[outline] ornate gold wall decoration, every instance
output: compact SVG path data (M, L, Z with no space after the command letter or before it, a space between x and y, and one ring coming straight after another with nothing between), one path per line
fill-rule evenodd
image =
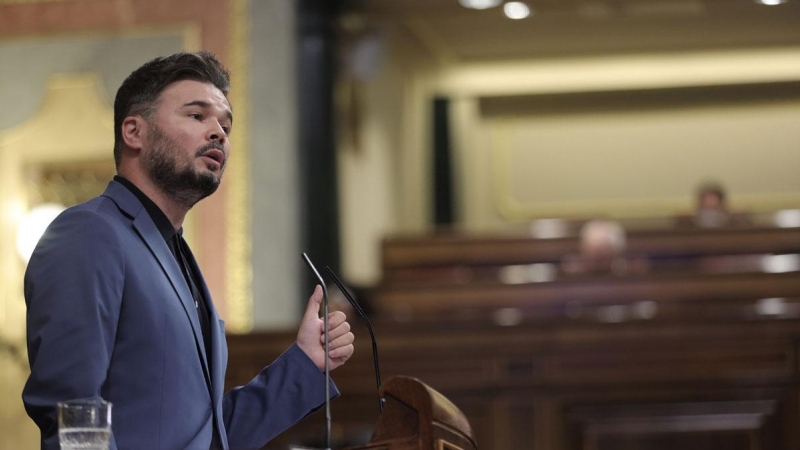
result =
M109 181L116 174L112 163L106 158L102 160L67 163L48 163L29 165L25 168L26 197L30 206L45 203L53 203L68 206L72 206L89 200L101 194L105 189Z
M81 161L107 158L111 161L110 143L113 142L113 112L100 94L101 84L98 76L90 73L82 74L56 74L50 78L42 106L34 117L5 133L2 144L7 151L19 150L23 161L28 163Z
M72 204L85 200L97 192L97 183L86 181L98 177L98 172L113 173L113 166L108 143L113 141L113 114L98 92L100 81L94 73L51 76L41 107L35 116L16 127L0 133L0 157L3 161L0 169L0 267L3 278L0 288L0 331L5 339L24 348L25 309L21 283L24 263L16 253L17 222L31 206L47 201ZM93 165L80 169L81 161L94 161ZM66 172L61 170L62 164L66 164ZM71 181L62 184L65 178Z
M250 187L249 124L250 107L247 100L250 87L248 83L249 75L249 2L245 0L231 0L230 20L231 24L231 64L232 90L230 94L231 102L236 111L236 130L232 142L234 156L230 161L226 178L228 189L226 223L228 247L226 257L228 276L226 283L227 313L226 327L228 332L247 333L253 329L252 258L251 220L249 212L251 207Z

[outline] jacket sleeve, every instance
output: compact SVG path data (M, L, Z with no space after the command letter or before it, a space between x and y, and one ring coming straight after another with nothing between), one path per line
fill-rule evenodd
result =
M223 417L231 450L261 448L270 440L325 404L325 376L295 343L247 384L230 390L223 396ZM331 380L331 397L336 398L339 392Z
M123 250L118 238L109 224L97 213L87 210L68 210L57 218L45 232L31 258L25 276L25 295L27 307L27 344L31 373L22 394L26 411L41 430L41 449L59 449L56 410L56 403L70 399L100 397L113 351L122 297L124 266ZM117 449L112 436L111 449Z

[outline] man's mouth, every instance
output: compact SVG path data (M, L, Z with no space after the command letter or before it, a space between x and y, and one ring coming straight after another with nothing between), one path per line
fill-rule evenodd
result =
M201 155L201 156L212 160L218 164L221 168L223 166L225 159L224 153L217 149L210 149Z

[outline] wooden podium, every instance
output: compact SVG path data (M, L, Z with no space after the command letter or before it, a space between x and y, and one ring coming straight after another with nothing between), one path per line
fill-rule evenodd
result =
M380 391L381 398L385 399L384 409L378 420L371 441L363 446L350 447L345 450L477 450L473 432L466 418L458 408L440 393L415 378L396 376L384 383Z

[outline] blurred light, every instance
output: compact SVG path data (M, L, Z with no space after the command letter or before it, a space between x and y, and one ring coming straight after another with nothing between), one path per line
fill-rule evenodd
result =
M800 210L796 209L780 210L774 216L774 222L778 227L787 228L800 227Z
M783 255L770 255L763 258L762 263L762 271L769 273L782 273L798 271L800 270L800 255L794 254L785 254Z
M514 285L518 284L537 283L553 281L556 278L557 272L555 265L548 263L537 263L528 265L513 265L505 266L500 269L499 275L500 281L504 284Z
M65 208L63 205L49 203L37 206L32 209L20 219L17 228L16 248L19 255L27 264L39 240L49 225Z
M541 239L549 239L566 237L568 233L568 227L566 222L561 219L540 219L534 221L531 225L531 234L534 238Z
M504 5L503 9L505 14L508 18L516 20L523 19L529 17L531 12L529 7L525 3L519 2L509 2Z
M784 3L788 0L756 0L756 2L765 5L772 6L779 5Z
M503 0L459 0L459 3L464 7L472 9L476 9L481 10L490 8L498 6Z
M552 281L556 278L557 272L556 266L554 264L546 263L538 263L529 265L528 270L531 281L535 283Z
M756 305L756 310L759 315L774 316L778 316L786 314L788 311L788 307L783 298L767 298L765 299L760 299Z

